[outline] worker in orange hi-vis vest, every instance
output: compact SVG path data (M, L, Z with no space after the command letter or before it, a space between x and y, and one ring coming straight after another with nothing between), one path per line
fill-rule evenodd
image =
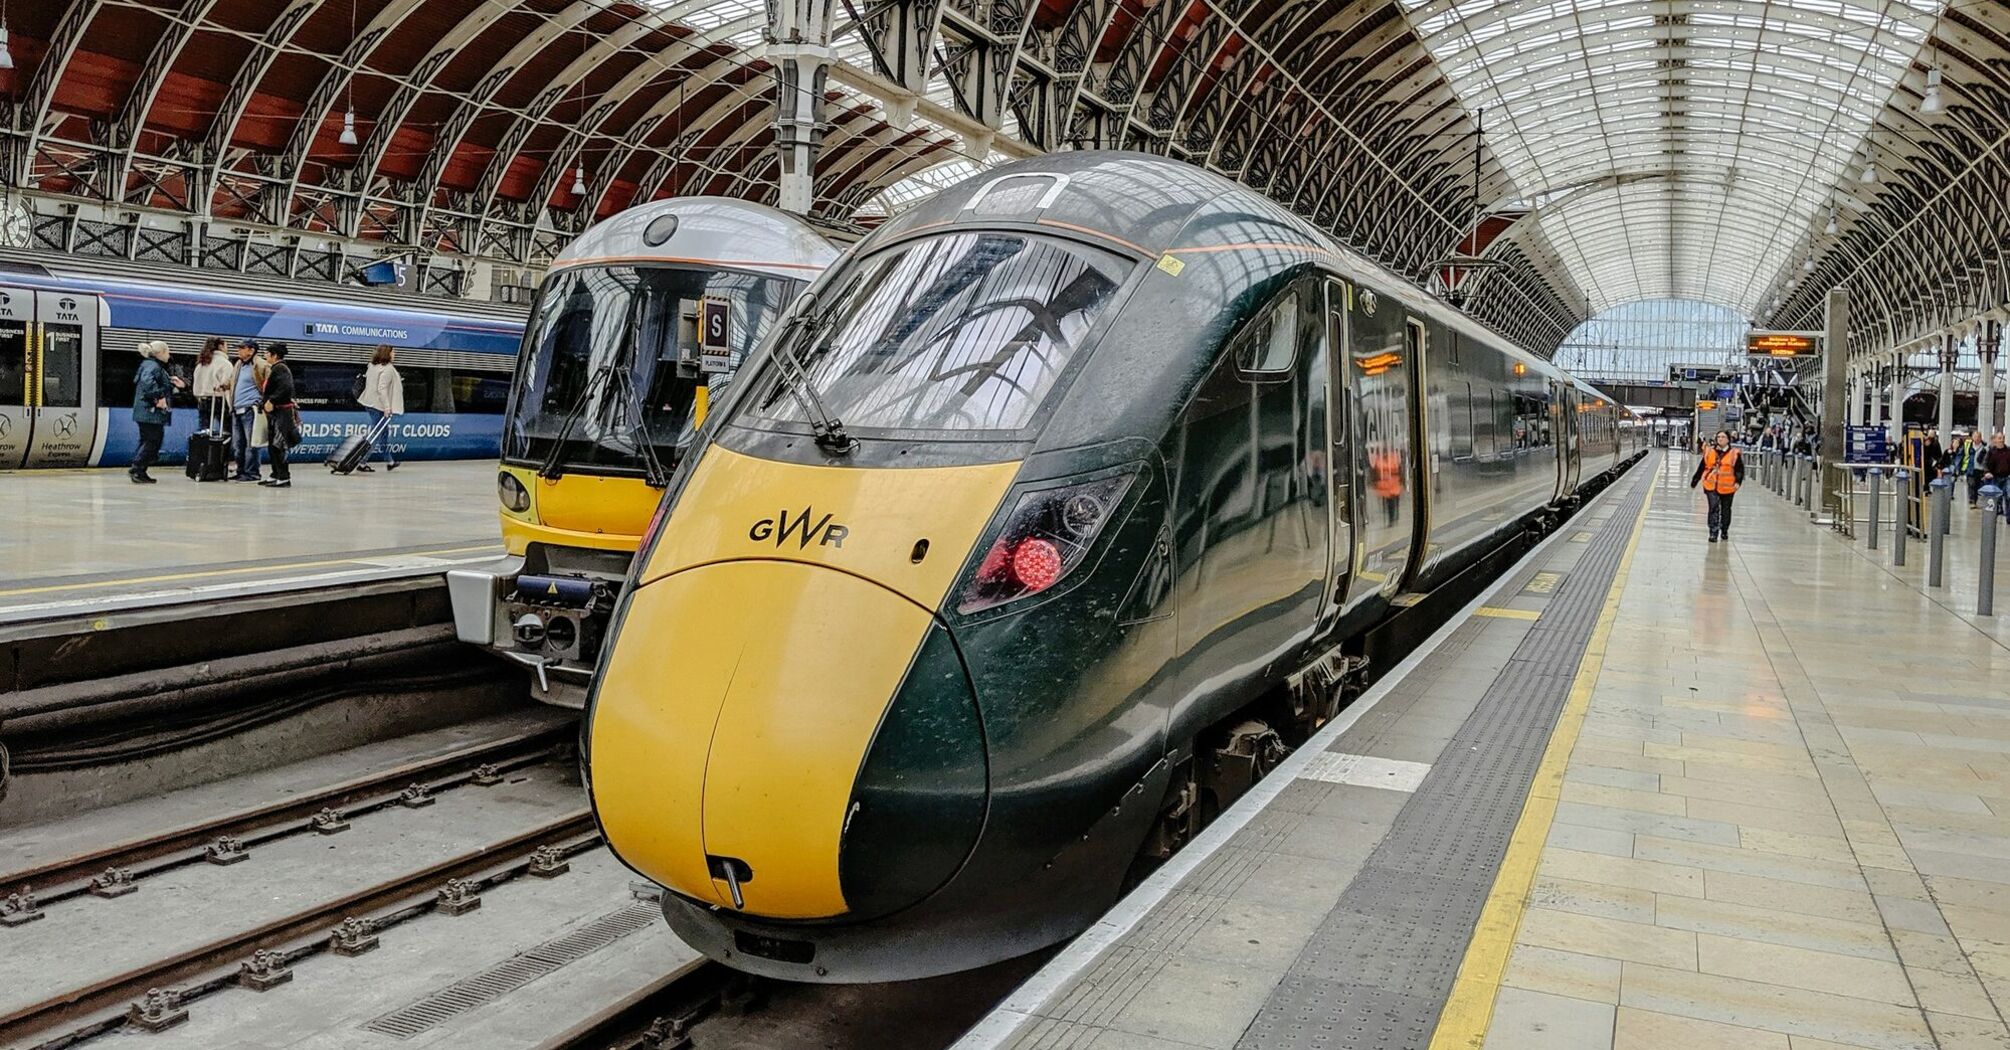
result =
M1732 446L1729 431L1719 430L1711 445L1705 448L1690 482L1691 487L1702 486L1708 505L1709 542L1716 543L1721 538L1727 541L1735 493L1744 479L1745 469L1740 452Z
M1371 451L1369 456L1372 490L1383 502L1387 522L1392 525L1399 521L1402 491L1402 456L1397 450L1385 446L1378 450Z

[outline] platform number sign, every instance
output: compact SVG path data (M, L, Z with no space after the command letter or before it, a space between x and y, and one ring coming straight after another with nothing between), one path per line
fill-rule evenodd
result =
M707 373L723 373L731 370L730 330L731 326L731 304L725 299L703 298L700 305L701 332L700 337L700 370Z

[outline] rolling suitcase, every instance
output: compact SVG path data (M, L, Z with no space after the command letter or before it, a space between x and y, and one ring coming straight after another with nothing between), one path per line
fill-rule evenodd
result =
M370 455L375 443L387 429L390 416L385 417L366 431L347 436L328 457L329 470L336 474L350 474Z
M191 479L199 482L222 481L226 479L230 458L230 438L225 432L213 429L208 431L198 430L188 440L185 474ZM222 419L222 406L220 401L212 416L213 421Z

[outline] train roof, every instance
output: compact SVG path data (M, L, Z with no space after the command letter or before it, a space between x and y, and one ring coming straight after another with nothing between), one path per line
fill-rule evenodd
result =
M724 197L675 197L632 207L597 223L571 242L552 262L551 270L583 265L635 263L682 263L761 273L805 281L813 280L836 260L839 250L803 218L762 204Z
M1327 255L1343 263L1346 270L1379 284L1414 310L1470 337L1485 339L1538 371L1606 401L1605 395L1480 320L1434 296L1406 278L1344 246L1312 223L1248 186L1184 162L1139 152L1086 150L1047 154L1001 166L935 193L879 226L870 239L877 243L933 228L986 221L1028 221L1124 245L1149 258L1199 239L1226 242L1258 231L1251 227L1265 225L1292 230L1293 243L1249 245L1270 250L1300 250ZM1234 220L1198 230L1192 220L1207 213L1236 213Z

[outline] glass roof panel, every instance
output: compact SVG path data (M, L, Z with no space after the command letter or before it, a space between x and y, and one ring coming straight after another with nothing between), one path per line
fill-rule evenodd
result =
M1532 217L1596 311L1635 300L1679 298L1717 302L1753 315L1783 267L1800 265L1795 253L1810 225L1826 214L1837 182L1941 13L1942 0L1562 0L1517 4L1494 0L1401 0L1408 19L1468 109L1483 110L1488 146L1516 185L1512 197L1545 202Z

